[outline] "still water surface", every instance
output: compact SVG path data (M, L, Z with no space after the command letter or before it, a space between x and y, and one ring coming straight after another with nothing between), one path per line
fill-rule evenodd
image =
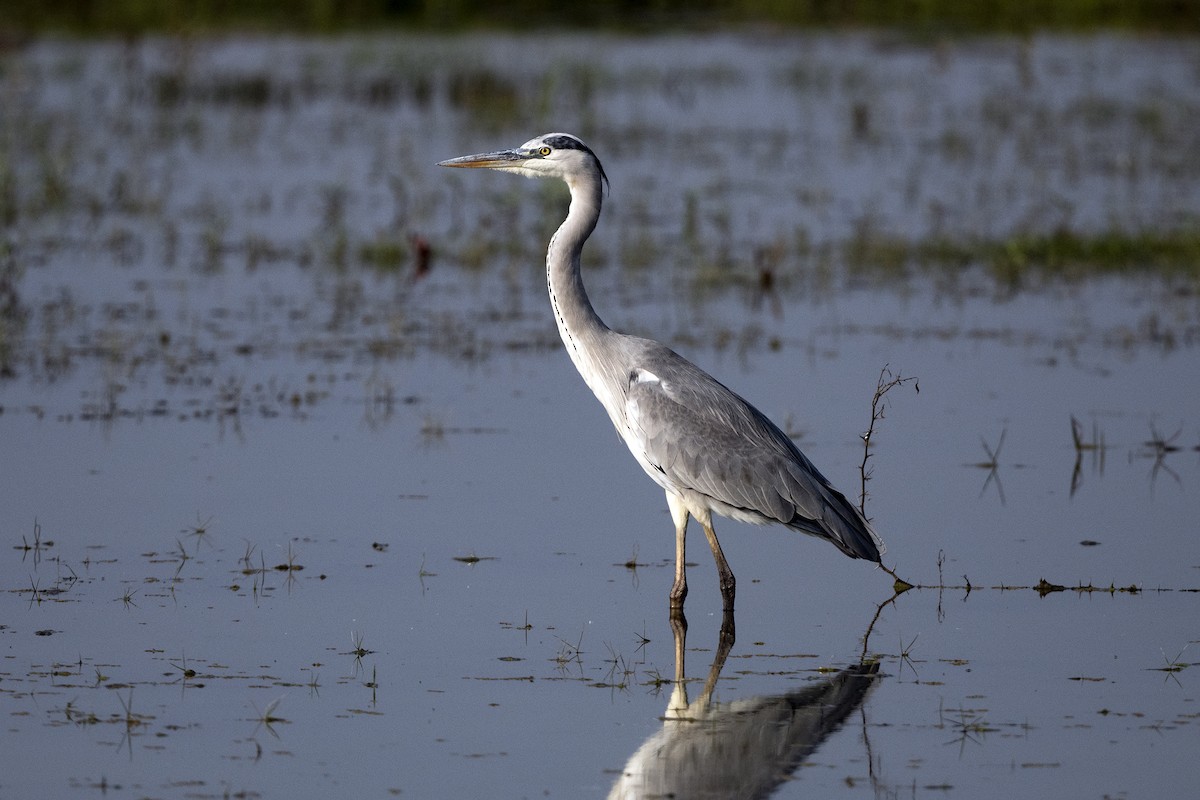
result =
M16 180L14 222L4 230L19 304L4 333L11 376L0 380L0 695L2 796L226 797L584 797L711 796L856 797L1164 796L1196 780L1200 503L1200 308L1194 283L1155 275L997 285L981 268L899 275L850 269L837 247L868 229L905 237L1102 229L1113 219L1168 227L1198 208L1192 120L1200 108L1195 45L1107 38L919 46L848 36L794 40L631 41L567 37L535 52L523 39L151 42L136 46L45 44L6 57L3 90L24 116L3 116ZM563 192L499 175L444 175L431 165L442 158L522 142L545 127L579 130L604 157L614 186L586 277L599 311L614 326L663 338L777 419L834 482L856 495L872 393L882 367L919 380L893 390L875 434L867 506L900 574L923 587L892 598L888 576L794 533L717 522L739 586L737 617L727 626L707 553L695 543L686 632L666 615L674 546L663 496L636 467L558 345L539 273L541 247L563 210ZM1019 147L1043 141L1041 169ZM805 114L774 100L783 85ZM763 265L776 269L773 288L759 289ZM412 233L431 243L425 267Z

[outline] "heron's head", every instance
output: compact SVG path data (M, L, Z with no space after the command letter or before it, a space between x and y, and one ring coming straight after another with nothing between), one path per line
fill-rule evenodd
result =
M588 146L575 136L564 133L549 133L534 138L517 148L460 157L439 162L439 166L466 168L486 168L515 173L528 177L552 177L562 179L572 186L581 179L597 177L606 184L607 178L599 160Z

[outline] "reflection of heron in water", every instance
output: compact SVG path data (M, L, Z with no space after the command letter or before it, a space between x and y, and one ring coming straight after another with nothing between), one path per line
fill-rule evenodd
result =
M670 596L672 608L681 608L686 594L685 539L689 515L701 524L716 563L725 607L733 608L736 581L719 545L711 520L712 513L755 524L778 523L835 544L846 555L879 563L885 548L863 515L828 481L786 435L762 413L698 367L658 342L614 332L601 321L588 299L581 277L581 250L600 217L604 171L592 150L572 135L558 133L539 136L514 149L462 157L440 162L441 166L497 169L526 176L558 178L566 182L572 195L568 215L549 243L546 274L559 332L575 366L608 413L617 430L643 469L664 489L676 532L676 573Z
M687 624L681 612L671 616L675 640L675 680L663 726L632 755L609 794L609 799L676 798L766 798L863 703L875 680L878 663L862 664L841 671L834 678L780 695L716 703L710 697L733 642L732 614L725 614L718 650L701 694L693 702L688 702L684 670L684 657Z

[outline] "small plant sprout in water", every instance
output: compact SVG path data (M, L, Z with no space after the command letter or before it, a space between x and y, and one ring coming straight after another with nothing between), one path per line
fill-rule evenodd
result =
M118 699L123 708L124 716L116 720L124 725L122 740L118 747L118 751L128 743L130 759L132 759L132 739L135 734L135 730L146 722L150 717L134 713L132 698L134 688L130 687L127 699L117 694Z
M1075 452L1079 454L1088 451L1096 451L1103 452L1106 448L1103 432L1099 428L1097 423L1093 421L1090 441L1084 439L1084 425L1072 414L1070 418L1073 444Z
M646 636L646 627L644 621L643 626L643 631L640 633L635 633L634 635L637 642L637 651L640 652L645 650L646 645L652 641Z
M49 540L43 541L41 537L41 526L35 518L33 530L33 540L31 544L22 533L22 544L15 546L15 549L22 551L22 560L32 552L35 567L40 563L42 550L53 546L54 542Z
M941 718L938 727L948 727L957 733L956 737L945 744L959 744L961 753L968 741L978 745L982 743L982 737L989 732L995 732L997 729L989 724L979 711L972 709L965 709L961 707L949 711L957 714L957 718L947 719L945 712L939 711Z
M525 621L521 624L519 624L504 620L499 621L499 625L502 629L509 630L515 630L527 632L532 630L532 625L529 620L528 610L525 610L523 620Z
M131 587L126 587L121 598L117 598L124 606L127 609L131 607L138 607L136 602L133 599L137 592L137 590Z
M919 680L919 676L916 671L915 666L911 657L912 649L920 634L916 634L906 647L901 638L900 643L901 647L900 652L900 667L898 672L902 673L906 664L913 673L915 682Z
M444 422L435 416L430 414L426 414L420 430L423 440L426 446L442 442L445 437L446 430Z
M319 674L315 668L305 668L301 671L306 671L310 673L309 681L305 685L310 689L310 696L315 696L319 695L320 684L319 681Z
M257 571L252 564L252 558L255 550L255 546L247 540L246 543L246 548L243 555L238 562L243 565L241 572L244 575L251 575ZM260 555L260 565L262 560Z
M268 590L266 583L267 577L269 573L265 565L265 558L260 550L260 566L258 570L252 570L254 577L252 587L252 594L255 601L257 602L260 596Z
M199 552L200 543L204 541L209 532L209 530L213 517L210 516L202 521L197 513L197 520L196 524L184 528L180 531L190 537L195 537L196 541L196 552Z
M98 687L103 683L107 682L110 678L108 675L103 674L99 668L93 665L93 669L95 673L95 679L94 688Z
M673 680L662 675L660 671L655 667L645 673L647 677L647 681L643 684L650 687L655 695L661 692L662 687L673 683Z
M196 671L187 666L186 654L181 655L181 663L177 664L174 662L168 662L173 667L180 671L183 679L186 680L196 677Z
M421 564L418 571L418 577L422 595L426 593L425 577L435 577L437 573L428 570L425 565L426 563L426 559L425 554L422 554Z
M139 724L139 719L132 713L132 702L133 688L130 687L127 699L122 698L118 693L117 696L122 706L124 713L124 721L127 727L131 727L135 725Z
M296 556L293 552L291 543L288 544L288 552L286 561L275 566L274 569L277 571L290 573L303 570L304 566L296 562Z
M1082 483L1082 459L1085 452L1091 453L1093 470L1098 472L1102 478L1104 472L1106 447L1104 436L1097 423L1093 421L1090 441L1084 438L1084 426L1073 414L1070 418L1072 439L1075 456L1072 472L1070 491L1070 496L1074 497Z
M1164 438L1152 421L1150 424L1151 435L1151 439L1145 442L1145 446L1151 449L1152 452L1160 456L1180 451L1183 448L1175 443L1182 431L1182 428L1178 429L1169 437Z
M364 640L364 635L357 631L351 631L352 645L352 649L347 653L342 654L354 656L353 667L353 677L357 678L363 666L362 660L364 657L375 652L365 647Z
M633 572L635 572L640 565L638 561L639 546L638 543L634 543L630 558L622 564L623 567Z
M560 669L564 669L569 663L576 662L582 670L581 656L582 652L581 646L584 633L582 630L580 636L575 645L559 637L555 637L562 643L554 659L555 662Z
M616 650L610 643L606 642L605 646L609 653L609 658L605 659L605 663L609 664L609 668L606 674L605 680L597 685L623 690L628 689L629 678L635 674L635 670L631 669L623 655Z
M177 544L179 552L179 563L176 569L175 574L176 578L180 574L184 566L191 557L187 552L186 549L181 541L177 539Z
M354 656L356 660L361 661L362 658L374 652L366 648L364 644L365 635L357 631L352 631L351 634L353 647L349 654Z
M639 548L637 543L634 543L631 556L627 561L620 565L624 568L629 571L632 584L637 589L640 585L640 581L638 573L638 567L642 565L638 561L638 556Z
M529 620L528 609L524 613L524 620L523 624L518 624L503 620L499 622L501 628L507 630L515 630L523 632L526 644L528 644L529 634L533 627Z
M1183 429L1178 429L1174 434L1165 438L1160 434L1155 425L1151 421L1150 426L1152 438L1144 443L1154 461L1151 474L1151 485L1156 481L1159 471L1164 472L1173 478L1181 488L1183 484L1178 474L1168 466L1165 460L1167 455L1180 451L1183 448L1175 443Z
M1174 658L1168 658L1163 651L1164 666L1160 667L1152 668L1158 671L1164 672L1166 676L1174 680L1178 684L1180 683L1178 679L1177 674L1190 665L1180 659L1189 645L1185 645Z
M998 471L999 462L998 458L1004 443L1007 430L1006 428L1001 431L998 443L994 449L981 436L981 444L987 456L987 460L978 462L968 465L976 468L988 470L988 474L981 489L980 496L982 497L990 483L995 482L1001 504L1005 505L1005 496Z
M57 583L61 586L65 584L65 588L61 590L66 591L80 579L77 574L70 565L60 560L57 562L59 575ZM64 568L71 574L65 577L61 574Z
M274 730L273 725L281 723L286 724L288 720L276 715L275 710L280 704L283 698L281 697L269 702L264 710L259 710L257 705L251 701L257 715L256 720L255 734L259 728L265 728L273 737L278 738L278 733Z

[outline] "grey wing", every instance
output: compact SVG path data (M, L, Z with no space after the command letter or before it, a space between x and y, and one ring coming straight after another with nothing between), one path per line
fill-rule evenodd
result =
M839 493L783 432L753 406L683 358L667 349L630 371L626 395L628 423L637 432L645 460L661 472L668 486L698 493L714 502L716 512L750 521L778 522L830 541L849 556L879 561L883 545L859 512Z

